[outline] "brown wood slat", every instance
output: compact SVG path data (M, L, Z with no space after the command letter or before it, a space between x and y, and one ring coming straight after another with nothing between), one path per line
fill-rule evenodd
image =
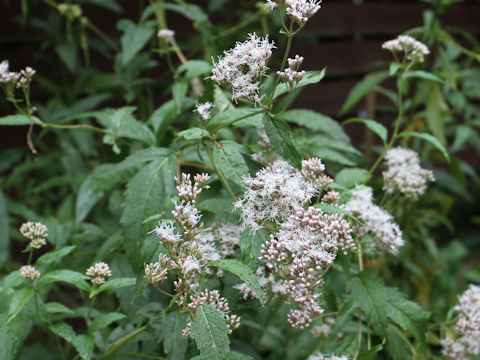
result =
M302 44L294 45L290 56L298 54L304 57L304 68L308 70L313 70L320 69L327 65L329 75L355 75L364 73L373 70L377 62L382 61L391 61L391 54L381 48L383 41L378 40L358 41L339 41L333 42L321 42L317 44Z
M359 5L355 5L352 3L344 3L324 2L321 9L314 17L309 20L306 31L321 33L327 35L358 34L392 34L404 31L411 28L423 25L422 12L431 7L426 4L418 3L366 3ZM443 18L446 25L462 27L470 31L480 31L480 4L456 4L451 7Z

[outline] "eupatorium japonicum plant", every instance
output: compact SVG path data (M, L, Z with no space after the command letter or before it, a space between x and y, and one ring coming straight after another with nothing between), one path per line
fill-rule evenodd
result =
M280 31L249 32L227 50L216 48L212 24L201 8L183 1L150 1L138 24L124 19L117 26L124 34L119 42L108 37L85 16L80 5L55 3L44 1L69 28L80 26L83 47L88 47L87 29L114 49L115 82L122 85L126 102L149 103L155 78L143 77L161 60L169 70L160 84L164 95L173 97L154 110L154 106L102 108L101 103L114 93L81 100L73 107L36 103L30 90L46 81L30 67L12 73L7 60L0 62L0 86L17 113L0 119L0 124L26 125L29 153L4 181L8 202L0 192L0 240L10 221L12 239L26 242L24 253L12 245L9 263L1 254L0 303L0 341L5 359L285 359L466 359L480 355L480 315L479 286L471 284L462 296L445 297L439 307L430 307L418 278L415 282L403 274L414 273L426 282L422 266L410 261L419 235L431 240L436 210L445 203L434 183L437 173L427 155L432 150L450 160L442 143L410 122L404 111L419 80L443 82L441 77L423 70L432 55L424 42L405 34L382 45L394 56L387 75L395 80L396 92L384 90L395 102L396 117L388 128L374 120L354 118L343 123L361 122L382 140L370 162L364 158L336 120L309 110L289 108L302 88L321 81L326 72L302 70L303 56L290 51L294 38L320 9L320 0L265 0L253 19L279 19ZM205 48L205 57L188 58L200 50L183 41L165 15L175 10L194 20ZM25 171L52 168L38 179L22 177ZM444 275L451 263L438 260L432 266ZM232 33L252 23L248 21L234 26ZM430 242L428 254L441 252ZM103 145L96 143L95 133L102 134ZM90 61L88 49L83 49L86 63ZM15 199L14 194L28 194L25 199Z

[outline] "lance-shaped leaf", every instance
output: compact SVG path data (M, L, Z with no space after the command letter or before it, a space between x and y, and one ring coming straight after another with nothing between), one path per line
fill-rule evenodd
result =
M34 289L29 287L30 288L23 288L15 292L11 299L8 313L8 317L7 324L10 324L13 320L20 312L23 308L34 295Z
M227 179L241 186L245 185L244 184L242 177L249 174L248 167L242 155L245 151L243 146L233 141L226 140L218 143L218 145L214 145L213 150L213 155L216 165L222 172Z
M213 261L208 263L207 266L213 266L222 268L235 274L242 280L252 289L259 299L261 304L264 305L263 291L258 281L258 279L250 268L246 265L240 261L235 259L224 259Z
M197 321L192 321L191 328L191 333L197 345L202 360L224 360L230 350L229 345L228 329L223 318L219 312L209 304L204 304L198 308L196 312Z

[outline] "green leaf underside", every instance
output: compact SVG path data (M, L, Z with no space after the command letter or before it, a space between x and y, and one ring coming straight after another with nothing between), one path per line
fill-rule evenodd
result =
M366 119L360 118L354 118L346 120L343 124L344 125L348 125L346 124L358 122L362 123L366 126L373 132L381 138L384 144L386 144L388 132L386 128L381 124L373 120Z
M261 304L264 305L263 291L259 283L257 278L252 270L246 265L240 261L235 259L224 259L213 261L208 263L207 266L213 266L217 267L222 268L235 274L242 280L252 289L259 299Z
M192 321L191 328L192 337L194 338L202 360L224 360L230 350L229 345L228 329L223 318L220 313L209 304L204 304L197 309L196 316L198 321Z
M266 133L274 149L287 161L296 168L300 168L301 166L302 157L296 145L290 129L287 123L283 120L279 118L273 118L265 114L263 121Z

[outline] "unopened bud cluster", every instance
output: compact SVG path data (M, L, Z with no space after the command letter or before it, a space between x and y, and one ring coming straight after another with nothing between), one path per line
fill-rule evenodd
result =
M203 276L213 273L207 266L208 262L221 259L233 254L242 232L242 227L228 224L216 224L205 230L201 221L201 213L195 206L202 191L210 187L206 184L210 178L208 174L198 174L193 177L193 183L190 174L182 173L180 178L175 177L176 189L179 200L172 212L175 223L163 222L152 231L159 237L161 245L165 248L166 252L159 255L158 261L144 265L146 279L154 285L167 279L168 271L173 271L178 275L178 279L174 281L174 292L178 297L177 304L184 309L194 318L197 308L203 304L208 303L218 310L222 315L228 328L232 330L238 327L239 319L236 315L230 315L227 301L216 291L201 290ZM184 336L190 334L190 323L183 331Z
M289 83L290 87L293 87L294 84L299 82L303 78L305 74L305 70L299 71L299 69L304 59L304 58L296 54L295 58L288 58L288 67L283 71L278 71L277 74L281 80Z
M24 69L19 72L11 72L9 69L9 64L8 60L3 60L0 64L0 86L7 96L13 96L14 88L21 88L25 90L28 89L33 76L36 72L34 69L28 66Z
M306 359L309 360L351 360L346 356L329 355L325 355L321 353L316 353L318 354L311 355Z
M35 249L39 249L46 244L47 234L47 227L43 224L39 222L34 222L28 221L30 222L23 223L19 229L20 233L26 238L30 241L29 246Z
M431 171L420 167L420 160L417 153L412 150L400 147L396 147L389 150L386 155L385 159L387 166L387 170L383 172L384 184L384 189L390 194L394 192L397 189L406 196L414 200L418 199L419 196L423 195L427 187L427 181L435 182L435 177Z
M413 62L424 62L424 57L430 53L430 52L427 46L421 42L408 35L400 35L395 39L387 41L382 45L382 49L388 50L394 53L403 52L407 60Z
M93 279L91 279L92 284L99 285L105 283L106 279L112 275L111 271L107 263L101 262L99 262L88 268L85 274Z
M33 280L39 277L40 276L40 272L35 269L36 268L30 265L25 265L20 268L20 276L23 278Z
M449 334L441 341L442 347L442 353L447 359L458 360L468 359L472 356L476 355L480 355L480 286L476 285L470 285L468 289L460 296L459 301L454 309L459 315L458 320L455 325L456 335Z
M175 31L168 29L162 29L158 31L157 36L157 37L161 39L168 40L173 39L175 35Z
M194 314L199 307L206 303L210 305L217 310L218 310L224 319L229 332L230 333L236 329L240 326L240 317L236 315L230 315L230 310L228 302L225 298L220 296L220 293L216 290L209 291L207 288L196 296L190 296L190 304L189 302L188 307ZM183 334L186 336L190 334L191 326L191 322L187 323L187 327L183 330Z

